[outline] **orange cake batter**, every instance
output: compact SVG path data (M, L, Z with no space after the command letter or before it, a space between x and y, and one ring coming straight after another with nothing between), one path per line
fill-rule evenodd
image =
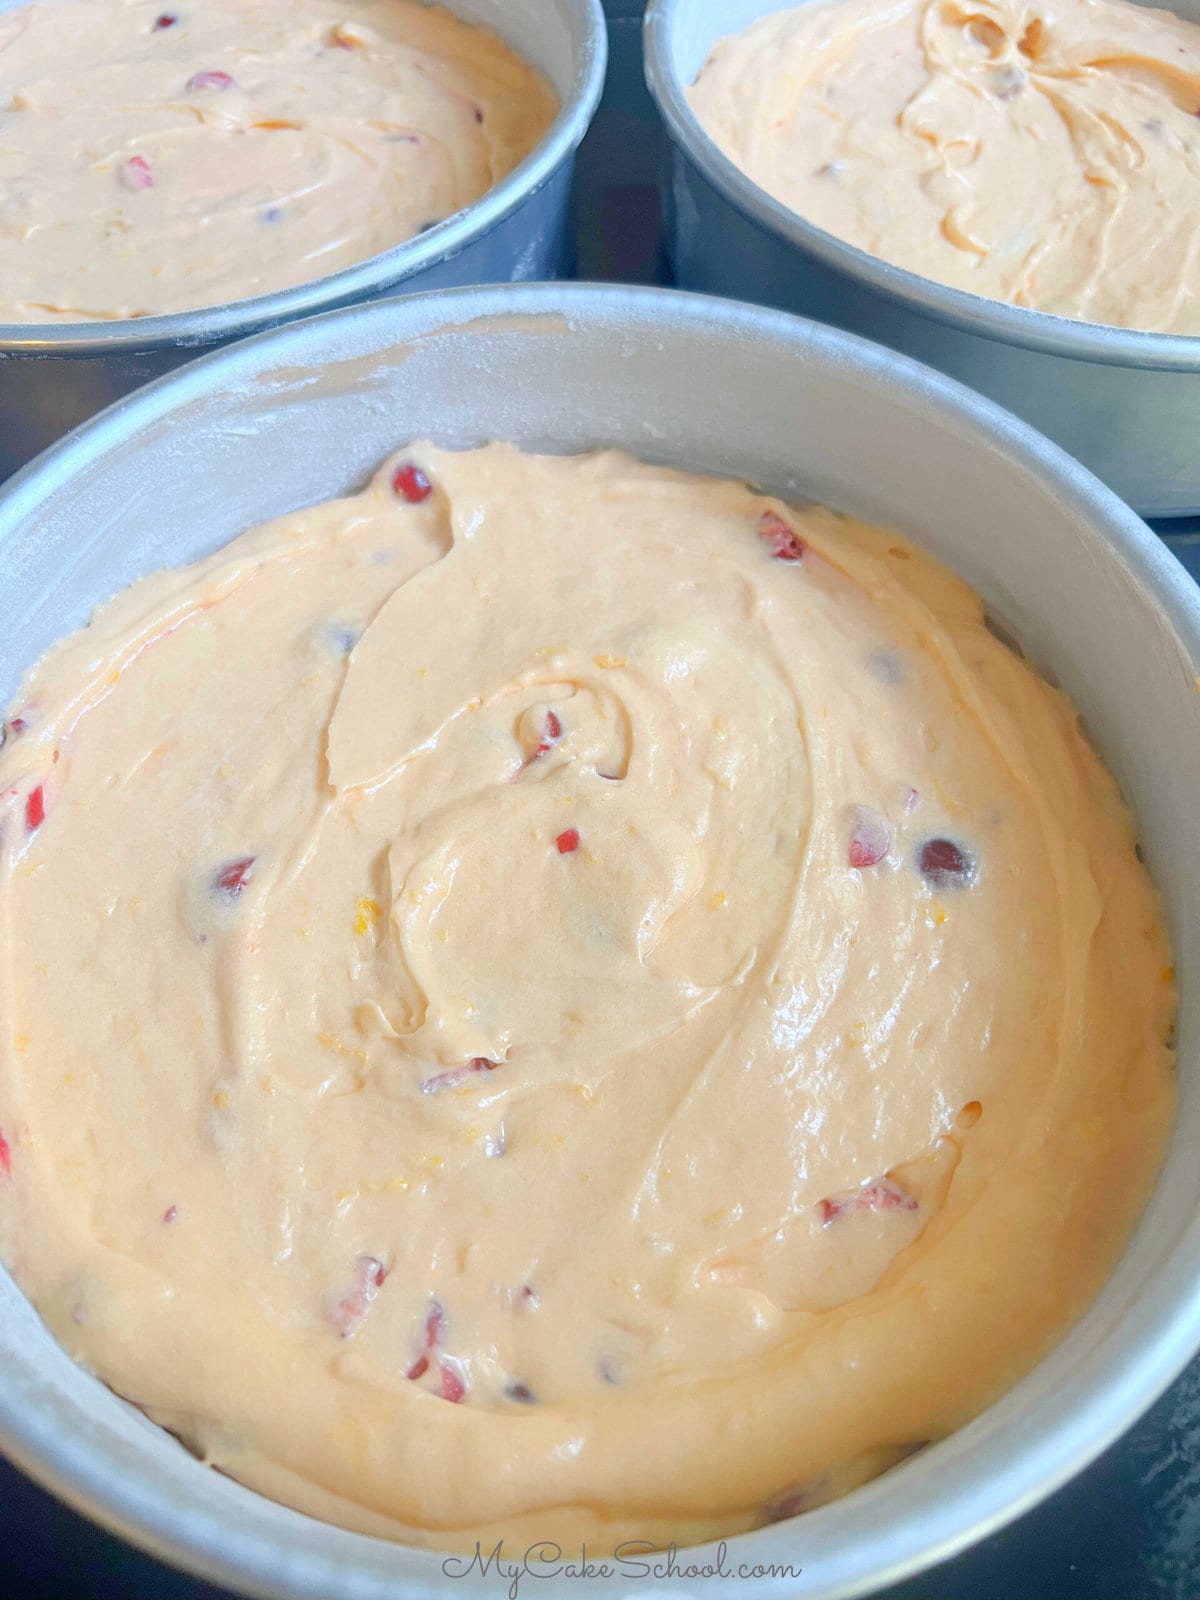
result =
M967 1421L1033 1365L1083 1310L1122 1249L1153 1181L1172 1114L1172 977L1159 897L1137 858L1131 820L1066 700L988 630L979 597L907 540L815 507L797 510L733 482L686 476L614 454L549 459L497 444L458 454L415 443L360 493L253 530L199 565L139 582L37 665L14 701L0 758L0 1244L23 1290L74 1356L236 1478L324 1518L441 1548L478 1537L692 1540L743 1530L821 1502Z

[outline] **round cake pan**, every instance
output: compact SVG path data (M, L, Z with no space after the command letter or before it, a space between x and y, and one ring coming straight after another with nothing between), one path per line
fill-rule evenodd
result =
M669 190L668 247L678 285L802 312L883 342L957 378L1020 415L1077 457L1144 516L1171 517L1200 514L1200 339L1117 329L1073 321L966 294L887 263L816 227L767 194L722 153L701 127L685 97L716 41L784 8L788 0L650 0L645 19L645 71L674 147ZM1200 0L1173 0L1171 10L1200 23Z
M600 0L439 0L467 21L487 26L544 73L561 101L560 113L544 139L518 167L477 202L414 239L346 270L268 295L216 307L133 320L76 323L0 325L0 480L94 412L201 351L284 322L342 305L405 291L425 291L478 283L554 278L571 268L570 197L575 154L600 100L607 58L607 28ZM22 0L0 0L1 12Z
M459 447L498 437L561 452L612 444L651 459L755 481L788 498L812 497L907 530L978 588L1003 624L1075 700L1136 811L1146 856L1166 895L1182 995L1179 1116L1165 1167L1133 1241L1087 1316L1030 1376L972 1424L841 1501L687 1557L730 1575L669 1585L682 1600L848 1600L947 1556L1026 1509L1092 1460L1167 1386L1200 1342L1200 853L1195 850L1195 794L1200 791L1200 594L1159 542L1112 493L1033 430L951 380L852 336L786 315L659 290L571 285L525 285L398 299L291 325L208 357L122 401L30 465L0 493L0 698L11 693L23 668L116 588L161 565L197 559L254 523L361 486L388 453L416 436ZM0 1273L0 1445L33 1476L80 1509L162 1557L244 1593L290 1600L493 1600L508 1582L441 1558L335 1529L268 1502L203 1465L66 1357L6 1275ZM575 1582L542 1582L543 1593L626 1596L638 1587L628 1577ZM799 1578L740 1575L776 1564L802 1568Z

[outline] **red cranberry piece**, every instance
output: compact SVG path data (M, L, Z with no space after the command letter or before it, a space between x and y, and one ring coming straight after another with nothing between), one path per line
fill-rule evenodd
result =
M534 750L527 760L525 765L530 765L546 754L562 738L562 724L555 711L551 710L547 712L544 724L543 736Z
M44 785L38 784L27 796L25 806L25 817L27 832L31 834L37 830L45 820L46 810Z
M247 886L256 858L252 856L233 861L218 871L214 879L214 887L219 891L231 897L239 896Z
M335 1328L342 1339L350 1338L358 1331L371 1305L377 1296L387 1276L386 1267L374 1256L364 1255L357 1258L355 1286L334 1306L332 1317Z
M885 817L873 808L862 805L853 807L853 812L848 854L849 865L853 868L862 869L873 867L886 857L891 845L891 829Z
M170 1224L176 1221L178 1216L178 1206L172 1203L166 1210L163 1215L163 1223Z
M915 1197L890 1178L883 1178L864 1187L860 1192L860 1204L863 1208L883 1211L897 1209L913 1210L917 1208L918 1203Z
M394 493L411 503L420 503L427 499L433 491L430 479L415 463L407 462L400 465L395 471L392 478L392 486Z
M163 31L175 26L178 21L178 15L164 12L157 16L152 26L152 31Z
M976 863L971 853L955 842L945 838L934 838L925 841L919 848L917 858L918 868L927 881L937 888L959 888L967 886L973 881L976 873Z
M425 1335L427 1349L432 1349L441 1342L445 1324L445 1312L439 1301L431 1300L426 1320Z
M412 1381L416 1381L425 1374L429 1367L429 1353L433 1351L441 1341L445 1322L445 1313L439 1301L431 1299L427 1314L423 1336L424 1340L424 1350L407 1370L406 1377Z
M120 180L127 189L137 192L150 189L155 186L154 176L148 163L141 155L134 155L126 161L120 171Z
M11 1175L12 1166L11 1159L11 1148L2 1131L0 1131L0 1174L7 1176Z
M884 1177L864 1185L856 1190L825 1198L818 1202L817 1209L822 1225L826 1226L845 1216L862 1210L885 1211L900 1209L909 1210L917 1209L918 1203L915 1197L890 1178Z
M224 91L235 87L235 81L230 74L221 70L206 70L194 74L187 84L187 88L192 91L200 91L207 90Z
M772 512L764 512L759 521L759 536L768 548L775 559L787 562L800 562L804 557L805 545L794 532L779 516Z
M8 725L10 733L15 736L23 732L28 725L27 720L22 716L17 715L11 718Z
M440 1398L456 1404L464 1400L467 1390L465 1381L455 1368L443 1361L440 1365L440 1386L438 1391Z
M556 837L556 846L560 855L570 854L578 850L580 843L580 835L577 829L572 828L564 831Z
M434 1094L459 1085L472 1073L495 1070L501 1063L482 1057L474 1057L462 1066L449 1069L423 1080L421 1084L421 1092L425 1094Z

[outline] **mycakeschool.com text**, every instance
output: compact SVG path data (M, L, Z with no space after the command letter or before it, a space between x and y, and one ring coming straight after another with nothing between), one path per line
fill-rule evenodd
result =
M491 1577L504 1586L508 1600L519 1600L522 1582L621 1579L658 1583L800 1577L802 1567L785 1563L742 1562L731 1559L726 1542L721 1542L713 1553L702 1559L699 1552L637 1540L623 1542L610 1552L568 1551L552 1541L538 1541L519 1551L507 1551L502 1539L486 1552L478 1542L473 1552L444 1558L443 1571L449 1578Z

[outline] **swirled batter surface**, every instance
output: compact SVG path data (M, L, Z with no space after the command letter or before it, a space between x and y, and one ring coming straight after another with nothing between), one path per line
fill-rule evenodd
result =
M1116 0L818 0L768 17L718 45L688 96L699 121L724 152L768 193L820 227L896 265L959 289L1066 317L1143 330L1200 335L1200 28L1170 13Z
M492 33L412 0L52 0L0 12L0 322L29 323L137 317L212 306L269 293L342 270L393 247L477 200L511 171L545 135L559 108L549 85Z
M1136 855L1129 817L1066 702L985 627L978 597L908 542L820 509L795 510L737 484L675 474L616 454L541 459L498 444L460 455L417 444L361 493L257 529L200 565L140 582L45 659L15 701L0 762L0 1235L19 1282L72 1353L245 1482L332 1519L443 1547L477 1536L689 1539L748 1528L819 1502L970 1418L1042 1356L1096 1291L1148 1193L1171 1113L1172 977L1157 896Z

